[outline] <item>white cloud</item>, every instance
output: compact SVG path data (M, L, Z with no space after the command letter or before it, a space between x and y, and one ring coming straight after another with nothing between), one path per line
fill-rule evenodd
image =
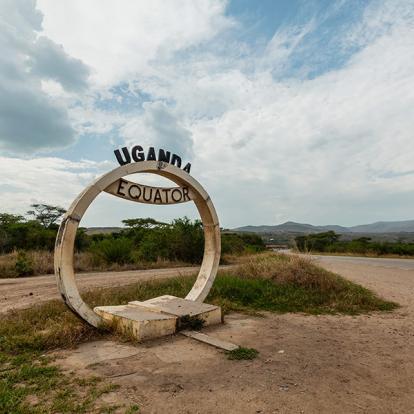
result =
M81 62L68 56L63 49L55 44L49 39L37 36L37 32L41 30L42 15L35 8L35 1L29 1L19 0L2 2L0 8L0 148L10 151L28 153L41 149L48 149L65 146L71 144L75 137L75 132L70 123L66 107L46 94L42 86L42 80L52 79L60 83L63 88L74 90L85 88L88 71L87 67Z
M1 196L1 210L18 214L24 214L29 208L30 204L41 203L60 205L67 208L76 196L99 175L115 165L109 162L98 163L90 161L73 162L59 158L53 158L47 157L31 159L25 159L0 157L0 174L2 178L0 186Z
M186 0L169 1L157 0L146 2L123 0L118 1L104 0L75 0L65 3L64 7L58 2L51 0L39 0L38 5L44 14L43 33L58 43L62 44L68 52L94 68L93 79L100 85L111 85L151 70L151 60L165 58L178 51L207 40L232 24L232 20L224 16L226 2L221 0L202 0L198 1Z

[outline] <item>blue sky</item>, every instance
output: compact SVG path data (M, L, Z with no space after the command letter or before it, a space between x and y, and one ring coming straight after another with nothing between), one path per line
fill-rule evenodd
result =
M263 1L179 0L167 2L75 0L64 4L50 0L7 0L0 5L0 172L3 179L0 188L1 211L24 213L31 203L42 202L67 206L91 180L116 166L113 149L136 144L167 148L193 163L192 173L205 187L215 202L222 225L232 227L247 224L274 224L289 220L319 224L351 225L380 220L412 219L414 173L412 168L414 115L414 2L407 0L373 1ZM153 216L166 221L185 214L196 217L194 206L160 207L138 206L103 196L98 198L85 217L84 225L117 225L126 217ZM157 183L154 178L144 177L145 182Z

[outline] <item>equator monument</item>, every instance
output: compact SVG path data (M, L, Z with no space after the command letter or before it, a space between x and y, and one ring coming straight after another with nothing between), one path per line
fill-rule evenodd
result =
M100 177L83 191L72 203L63 219L58 232L55 248L55 273L59 290L66 305L81 318L94 327L114 324L140 341L173 334L190 320L198 320L203 326L220 323L222 319L221 311L219 307L203 303L212 286L219 266L221 246L219 221L212 201L205 189L189 174L191 167L189 163L181 170L181 157L160 148L157 158L154 147L150 147L146 155L141 146L137 145L132 148L130 153L126 147L114 151L120 166ZM198 209L203 225L205 242L203 260L196 280L191 290L184 299L167 295L143 301L132 301L125 305L115 306L98 306L93 309L84 302L77 287L73 263L75 238L80 221L90 205L102 191L132 202L165 205L175 204L193 201ZM177 185L173 187L151 187L127 180L126 176L140 173L152 173L167 178Z

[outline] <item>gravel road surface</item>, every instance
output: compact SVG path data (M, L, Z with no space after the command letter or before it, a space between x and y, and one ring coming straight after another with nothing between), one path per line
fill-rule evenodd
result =
M59 295L54 274L43 276L0 279L0 313L13 309L26 308L43 301L59 298ZM77 275L77 281L80 292L93 288L100 287L120 286L129 284L140 281L159 279L173 277L180 275L190 275L198 272L199 267L180 267L176 268L112 272L82 273Z

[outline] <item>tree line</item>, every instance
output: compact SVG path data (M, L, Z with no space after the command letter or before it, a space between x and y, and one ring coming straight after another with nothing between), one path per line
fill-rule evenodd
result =
M114 233L88 235L85 228L78 229L75 245L76 252L90 252L99 260L109 263L132 263L142 261L156 261L161 259L191 263L200 263L204 252L204 236L202 222L185 217L174 220L170 223L161 222L151 218L135 218L123 220L124 228ZM0 213L0 253L4 254L16 251L42 250L53 251L60 220L65 212L64 208L43 204L34 204L25 216L5 213ZM233 254L251 253L264 250L265 246L261 237L251 234L222 233L222 253Z
M404 242L374 241L369 237L361 237L351 240L340 240L341 236L332 231L327 232L298 236L295 239L297 249L302 252L340 253L346 253L366 255L389 255L414 256L414 243L410 242Z

